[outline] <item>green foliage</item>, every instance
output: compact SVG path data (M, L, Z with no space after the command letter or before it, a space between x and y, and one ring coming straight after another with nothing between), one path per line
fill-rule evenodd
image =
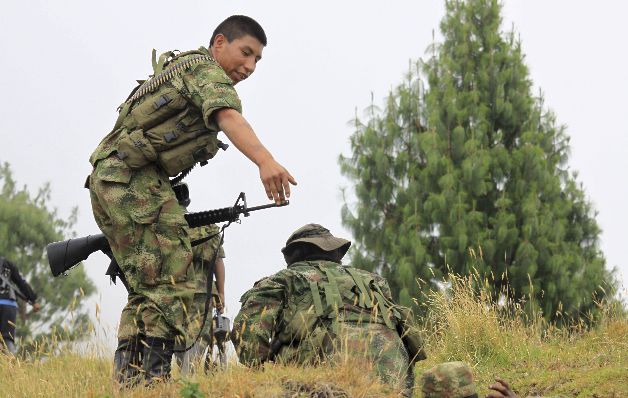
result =
M179 392L179 393L182 398L203 398L206 396L199 390L199 383L194 383L188 380L181 380L182 387Z
M356 266L383 273L403 304L427 290L448 271L463 275L475 270L492 281L494 300L501 294L526 303L527 312L540 311L548 319L556 320L588 317L596 310L596 303L611 294L614 286L613 276L604 268L605 261L598 247L599 228L595 220L595 213L575 175L568 170L569 137L552 112L545 109L542 96L533 96L521 46L514 33L500 33L501 7L496 0L446 1L446 14L440 25L444 41L430 46L427 60L412 63L404 81L389 94L382 112L374 105L368 108L365 122L355 116L351 157L340 156L341 172L354 183L356 204L342 208L343 223L352 230L355 240L352 256Z
M95 292L95 286L87 277L83 269L79 267L68 276L61 278L52 278L44 253L45 247L48 243L65 239L71 234L71 230L76 218L76 208L67 221L60 219L55 210L49 208L50 188L48 184L40 189L35 196L31 196L26 187L18 189L8 164L0 164L0 254L14 263L39 297L38 301L42 307L39 313L28 311L26 304L18 300L19 308L17 331L18 338L30 341L30 345L39 344L44 341L52 341L51 336L56 336L54 340L58 341L60 335L64 339L75 339L88 330L90 318L80 304L83 300Z

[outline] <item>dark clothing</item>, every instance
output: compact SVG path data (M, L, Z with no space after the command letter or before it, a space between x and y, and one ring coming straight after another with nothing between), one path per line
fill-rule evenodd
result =
M0 299L17 300L15 299L22 296L30 303L37 301L37 296L27 282L23 279L15 265L9 261L1 257L0 258L0 278ZM19 289L19 291L15 292L15 288Z
M7 350L12 353L15 353L15 347L14 343L15 337L15 328L17 313L17 307L16 298L20 297L32 304L37 300L37 296L27 282L23 279L15 265L4 258L0 257L0 331L4 344L0 340L0 350L5 344Z
M17 308L12 306L4 305L0 305L0 332L2 336L3 341L9 346L14 343L15 333L15 325L17 313ZM0 348L4 345L0 342Z

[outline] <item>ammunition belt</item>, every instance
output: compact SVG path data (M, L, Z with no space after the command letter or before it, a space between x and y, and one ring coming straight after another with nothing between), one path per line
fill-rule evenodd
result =
M206 55L197 55L178 63L154 76L142 84L133 95L126 100L125 103L129 104L146 94L155 90L165 82L168 81L185 69L193 65L206 61L214 61L213 57Z

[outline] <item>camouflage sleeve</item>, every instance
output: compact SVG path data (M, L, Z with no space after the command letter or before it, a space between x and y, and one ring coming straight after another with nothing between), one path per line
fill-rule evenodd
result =
M242 306L234 321L232 339L240 360L245 365L252 366L260 364L267 360L271 352L271 342L277 322L279 321L286 293L286 281L280 274L257 281L253 288L246 292L241 299Z
M232 108L242 114L242 107L241 102L231 80L220 66L212 62L197 64L192 70L192 72L183 76L183 80L189 94L189 99L197 108L201 109L206 126L213 131L220 131L212 116L213 112L222 108Z

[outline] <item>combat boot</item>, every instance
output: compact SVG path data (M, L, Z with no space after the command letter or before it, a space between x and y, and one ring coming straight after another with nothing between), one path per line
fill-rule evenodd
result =
M147 386L160 381L165 381L170 378L171 368L171 362L174 350L174 340L154 337L146 337L142 352L143 353L142 362L142 368L146 381Z
M124 388L134 387L140 381L141 359L142 354L139 341L139 337L136 336L129 339L125 339L119 340L118 346L115 352L114 359L114 369L116 381Z

